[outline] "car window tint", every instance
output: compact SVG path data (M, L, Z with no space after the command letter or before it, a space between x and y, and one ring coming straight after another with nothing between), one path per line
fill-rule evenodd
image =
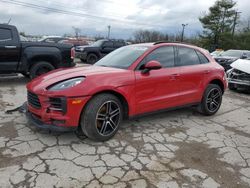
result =
M183 47L179 47L178 53L178 57L177 66L182 66L193 65L200 64L200 62L199 58L194 49Z
M124 46L124 42L122 42L116 41L118 42L114 42L114 47L118 48Z
M0 41L5 41L13 39L12 38L11 30L7 29L0 28Z
M209 60L205 57L206 56L201 53L202 52L196 51L196 52L197 54L200 60L200 61L202 64L209 63Z
M167 47L162 47L158 48L152 52L147 56L145 60L147 61L145 62L148 62L154 60L155 60L161 63L162 67L173 67L174 65L174 48L171 46L165 46Z
M113 42L109 41L107 41L103 43L103 46L109 48L113 48Z

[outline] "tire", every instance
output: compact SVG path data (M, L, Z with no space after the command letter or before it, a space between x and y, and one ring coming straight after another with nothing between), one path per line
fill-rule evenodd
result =
M80 59L83 64L85 61L85 59Z
M51 63L43 61L41 61L36 63L31 67L30 72L30 78L33 79L41 75L50 71L54 70L55 68Z
M123 109L120 100L115 96L111 94L99 94L89 101L81 115L81 120L80 125L84 134L89 138L95 141L106 141L113 137L115 135L119 128L120 123L123 118Z
M234 90L238 90L237 89L234 84L230 83L228 83L228 86L229 90L236 91Z
M215 114L219 109L221 105L222 101L222 91L220 87L218 85L214 84L209 84L206 89L203 95L202 101L198 107L198 111L202 114L209 116Z
M93 64L97 62L98 60L98 56L96 54L92 53L91 53L87 55L86 62L89 64Z

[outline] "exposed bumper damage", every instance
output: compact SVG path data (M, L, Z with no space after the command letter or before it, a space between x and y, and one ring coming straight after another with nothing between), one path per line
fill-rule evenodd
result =
M228 83L231 84L236 88L250 88L250 60L244 60L240 59L231 64L232 69L231 69L227 71Z

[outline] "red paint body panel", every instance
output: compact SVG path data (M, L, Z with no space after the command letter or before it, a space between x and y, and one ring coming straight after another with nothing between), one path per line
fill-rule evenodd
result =
M115 92L123 96L128 104L128 115L133 116L168 108L194 103L200 102L204 91L209 83L214 80L218 80L223 83L225 90L227 86L224 73L224 69L204 50L197 47L187 45L171 43L156 44L158 45L146 44L140 44L141 46L146 45L151 47L141 56L126 70L122 69L96 66L88 66L57 70L41 76L27 84L27 90L37 95L42 105L41 109L36 109L28 104L28 110L47 124L51 124L53 120L64 120L65 124L57 126L69 126L78 127L81 113L88 101L96 94L102 92ZM209 59L210 63L197 65L168 68L162 68L158 70L152 70L146 74L136 69L141 60L151 52L159 47L168 45L177 46L186 46L200 51ZM84 76L85 80L81 83L71 88L60 91L48 91L47 88L52 85L61 81L80 76ZM48 102L49 97L65 97L67 101L67 112L64 114L60 112L47 112L48 106ZM76 104L71 104L76 98L82 101Z

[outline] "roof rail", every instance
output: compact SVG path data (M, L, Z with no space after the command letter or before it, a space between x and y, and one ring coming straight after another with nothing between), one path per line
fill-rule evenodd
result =
M177 41L159 41L152 44L155 45L165 43L170 43L183 44L195 46L196 45L188 43Z
M155 45L163 43L171 43L168 41L158 41L152 44Z

